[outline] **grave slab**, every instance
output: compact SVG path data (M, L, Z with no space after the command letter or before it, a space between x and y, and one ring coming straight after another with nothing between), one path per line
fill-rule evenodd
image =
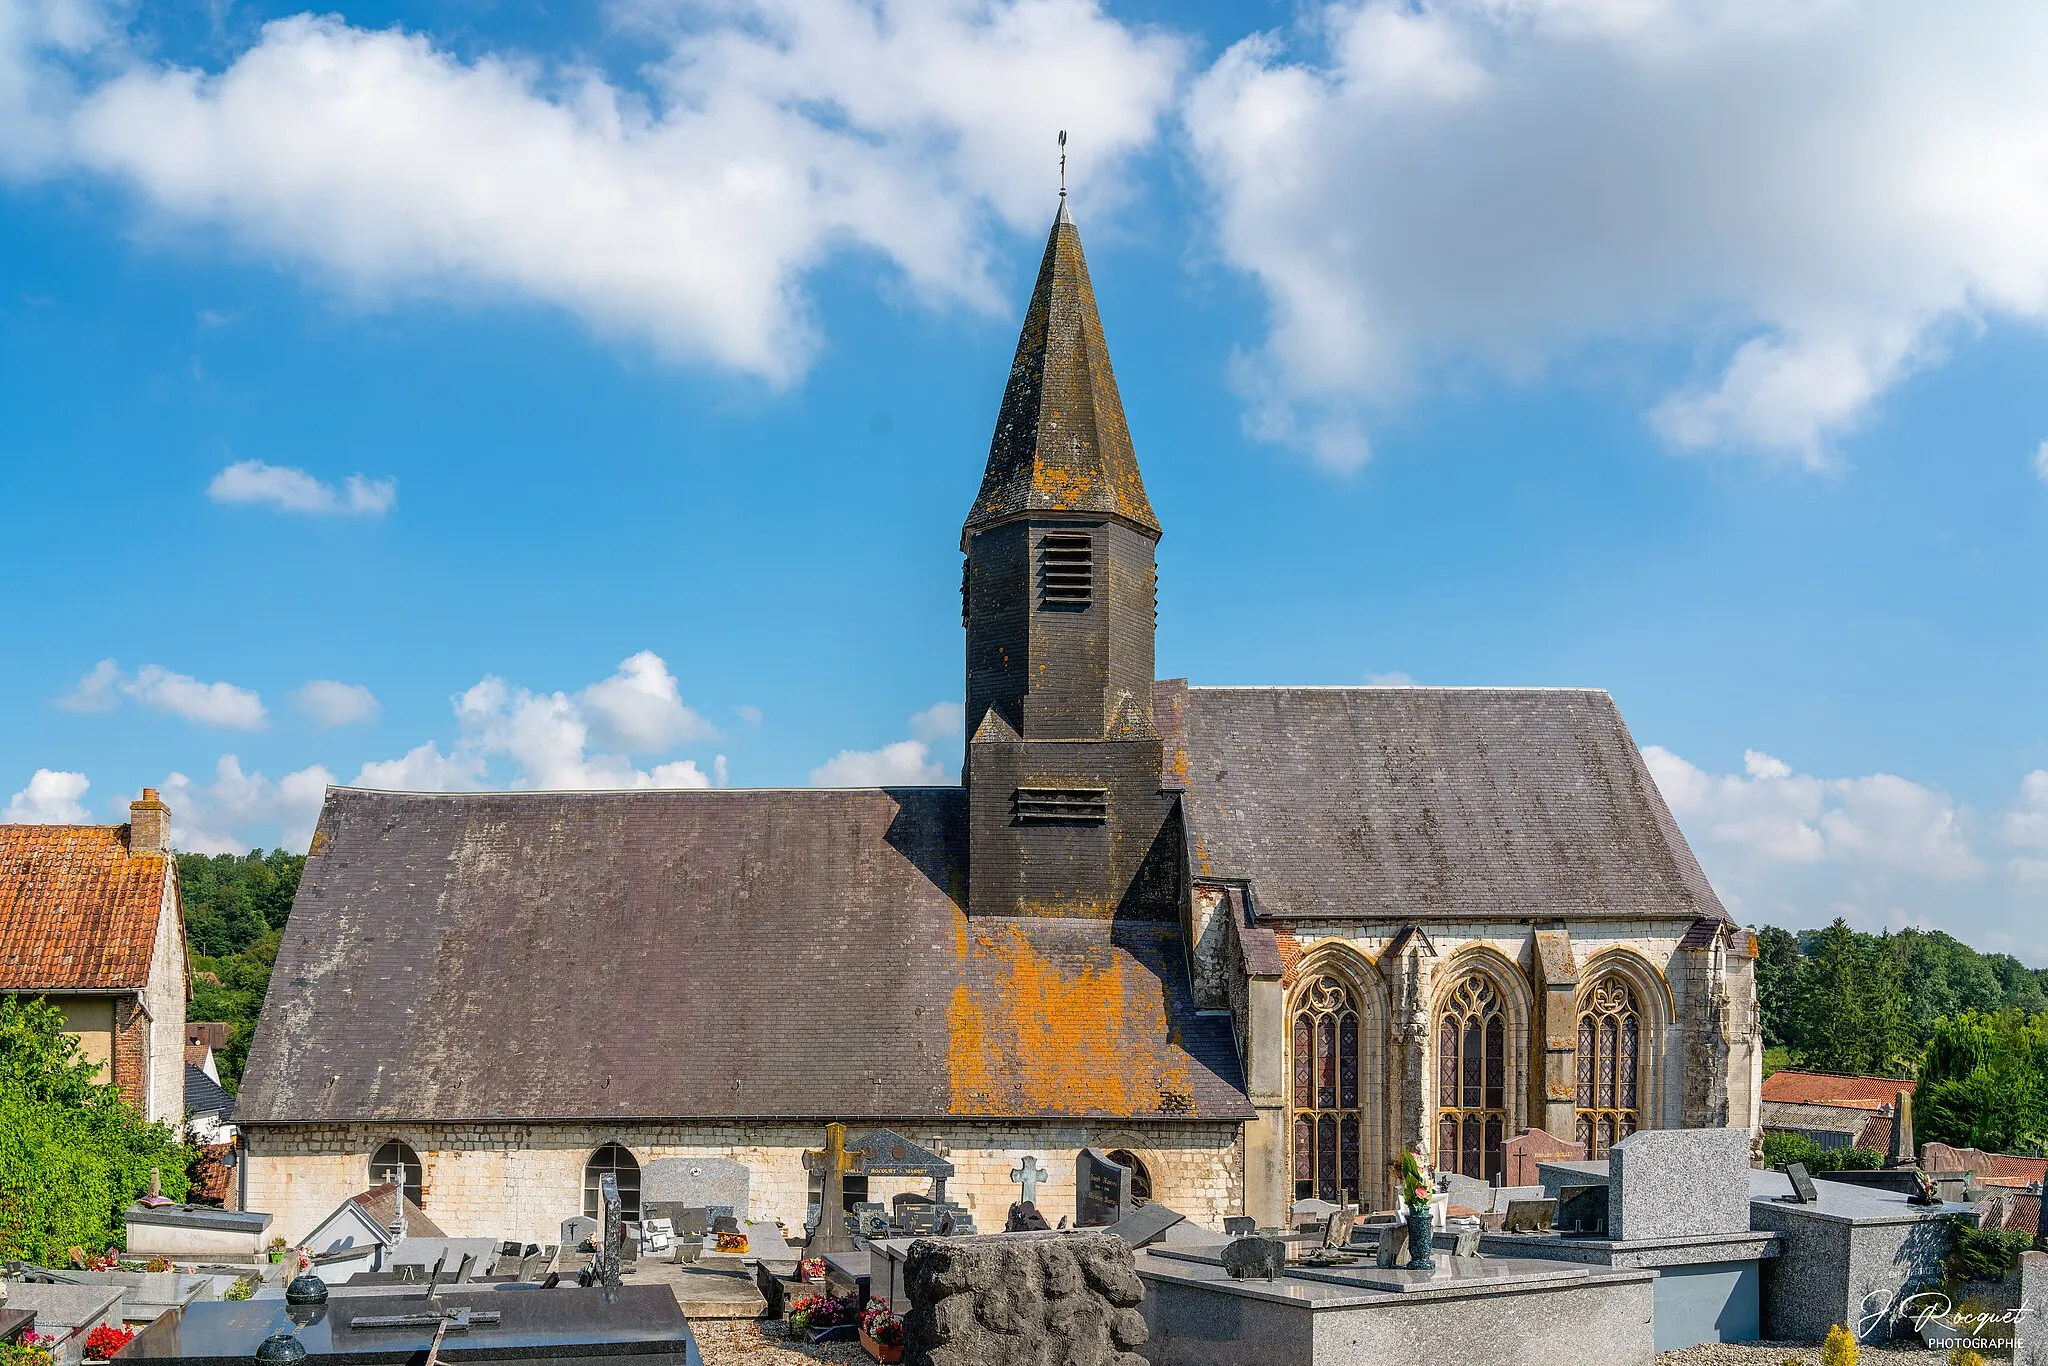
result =
M8 1309L34 1311L36 1333L58 1339L51 1347L53 1357L60 1365L77 1362L83 1358L85 1337L101 1323L121 1324L120 1307L125 1287L104 1285L50 1284L11 1281L6 1284Z
M1751 1217L1753 1228L1779 1235L1779 1256L1765 1265L1762 1292L1763 1335L1771 1339L1818 1341L1835 1322L1851 1325L1862 1342L1883 1342L1911 1327L1895 1312L1908 1295L1941 1281L1950 1216L1975 1217L1969 1205L1915 1206L1904 1193L1826 1180L1814 1181L1817 1199L1811 1203L1792 1203L1786 1175L1777 1171L1751 1171Z
M1614 1145L1610 1152L1608 1230L1616 1241L1749 1232L1750 1136L1746 1128L1643 1129Z

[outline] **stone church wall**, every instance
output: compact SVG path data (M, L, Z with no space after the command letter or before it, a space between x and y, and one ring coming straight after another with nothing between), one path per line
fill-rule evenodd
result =
M273 1232L291 1241L301 1237L344 1200L370 1187L369 1159L378 1146L394 1137L411 1145L424 1161L425 1209L448 1234L556 1242L561 1220L581 1212L584 1164L593 1150L607 1142L621 1142L642 1164L663 1157L714 1156L736 1159L752 1168L751 1213L801 1230L810 1195L801 1153L823 1144L823 1124L713 1122L686 1124L526 1124L522 1123L254 1126L244 1130L249 1147L247 1207L274 1215ZM1074 1161L1081 1147L1130 1150L1148 1166L1155 1198L1213 1229L1242 1208L1242 1127L1236 1124L1005 1124L925 1121L887 1125L922 1143L936 1139L957 1170L947 1193L970 1208L983 1230L998 1229L1019 1188L1009 1175L1025 1155L1035 1156L1050 1176L1039 1188L1038 1204L1051 1220L1074 1210ZM869 1197L884 1200L899 1190L923 1190L926 1183L876 1178ZM850 1124L850 1137L869 1126Z

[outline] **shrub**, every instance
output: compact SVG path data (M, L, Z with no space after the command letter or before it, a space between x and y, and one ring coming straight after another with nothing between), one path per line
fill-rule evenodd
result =
M1830 1329L1822 1347L1821 1366L1857 1366L1859 1351L1855 1338L1843 1325L1835 1324Z
M1947 1366L1985 1366L1985 1359L1979 1352L1958 1346L1950 1349L1947 1359Z
M1951 1282L1981 1281L2002 1281L2017 1268L2019 1254L2032 1246L2032 1237L2024 1232L1980 1228L1962 1216L1950 1216L1947 1221L1950 1234L1949 1250L1943 1270Z
M1767 1166L1781 1168L1793 1162L1803 1163L1810 1174L1844 1170L1876 1170L1883 1166L1885 1155L1873 1149L1855 1147L1825 1148L1803 1134L1770 1131L1764 1135L1761 1143L1763 1159Z

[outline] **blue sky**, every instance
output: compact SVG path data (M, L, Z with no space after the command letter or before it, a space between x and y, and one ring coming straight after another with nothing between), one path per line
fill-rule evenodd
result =
M0 2L0 521L12 588L0 683L0 798L7 819L114 819L142 785L162 787L192 848L304 842L326 781L445 787L950 780L959 759L958 526L973 493L1057 185L1053 131L1072 129L1074 199L1144 473L1163 526L1159 670L1209 683L1595 685L1612 690L1716 885L1747 921L1935 926L2048 965L2048 740L2041 551L2048 525L2048 91L2048 14L2025 4L1708 5L1680 0L1537 0L1192 9L1036 0L359 6L314 19L285 7Z

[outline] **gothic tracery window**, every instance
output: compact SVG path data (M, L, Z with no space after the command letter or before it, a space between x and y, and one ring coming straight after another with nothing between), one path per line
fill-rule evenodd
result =
M1622 977L1610 974L1596 982L1584 999L1578 1022L1577 1075L1577 1136L1589 1159L1604 1157L1612 1144L1636 1131L1639 1123L1638 1099L1642 1016L1633 991Z
M1459 982L1448 995L1438 1015L1438 1115L1437 1168L1487 1180L1502 1172L1507 1122L1508 1071L1506 1023L1498 991L1486 977L1473 973Z
M1359 1199L1362 1110L1360 1013L1354 995L1338 978L1324 975L1313 980L1297 1000L1292 1032L1293 1169L1296 1199L1317 1198L1340 1203Z

